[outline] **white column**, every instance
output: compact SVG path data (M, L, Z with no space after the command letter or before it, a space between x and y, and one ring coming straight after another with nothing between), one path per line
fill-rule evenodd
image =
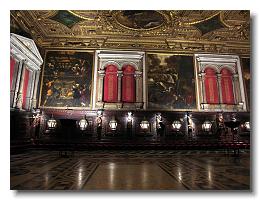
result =
M98 86L97 97L97 101L99 102L103 102L103 89L104 81L105 71L103 70L99 70L98 73Z
M118 102L121 102L121 90L122 86L121 88L122 79L122 75L123 77L122 71L118 71L117 75L118 77Z
M233 74L232 76L233 92L234 96L235 104L237 104L241 103L241 98L240 89L239 82L238 78L239 78L238 74Z
M13 59L15 59L15 63L13 75L12 80L12 84L10 90L10 107L13 107L14 105L14 101L16 86L18 76L19 66L19 62L18 60L13 57Z
M199 75L200 84L201 90L201 98L202 104L208 103L206 101L205 84L205 73L203 72L202 71Z
M15 89L14 98L13 107L21 108L22 98L21 100L22 96L23 82L24 64L24 61L22 60L19 62L17 78Z
M36 76L36 72L34 71L31 72L30 83L30 91L29 96L28 94L29 100L28 109L32 109L33 105L33 99L34 89Z
M138 103L142 103L143 101L143 92L142 87L143 89L142 84L142 72L138 71L136 71L134 77L135 75L135 81L136 97L136 102Z
M38 88L40 73L40 71L35 71L35 81L33 94L32 107L36 108L37 102L37 96Z
M219 73L217 75L217 82L218 90L219 98L219 102L221 105L223 101L222 96L222 90L221 83L222 75L223 74Z

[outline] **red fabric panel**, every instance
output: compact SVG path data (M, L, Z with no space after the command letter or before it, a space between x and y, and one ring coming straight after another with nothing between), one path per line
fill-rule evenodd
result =
M135 81L134 76L135 68L129 65L125 67L123 67L122 90L122 101L125 102L135 102Z
M106 72L104 80L104 102L117 102L118 100L118 84L117 71L117 67L113 65L108 65L106 69Z
M216 77L215 70L210 68L208 68L204 71L206 72L205 79L205 86L206 100L208 104L218 104L219 102L218 92L217 81Z
M30 72L26 67L24 73L23 88L23 96L22 100L23 98L22 104L22 108L24 108L25 110L26 106L26 98L28 86L29 80L29 74Z
M222 76L221 81L222 97L222 102L226 104L234 104L234 97L233 88L232 77L232 73L227 69L223 69L221 72Z
M15 59L11 57L10 58L10 89L12 85L13 76L15 65Z

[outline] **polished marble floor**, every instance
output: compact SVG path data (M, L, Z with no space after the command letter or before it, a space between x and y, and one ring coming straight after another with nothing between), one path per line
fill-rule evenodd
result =
M11 184L10 186L12 190L93 190L190 190L221 190L225 191L234 190L250 190L250 152L247 150L241 151L240 156L236 157L223 151L173 151L166 150L126 151L115 151L101 150L99 151L81 151L60 155L59 152L43 151L32 151L15 155L11 155Z

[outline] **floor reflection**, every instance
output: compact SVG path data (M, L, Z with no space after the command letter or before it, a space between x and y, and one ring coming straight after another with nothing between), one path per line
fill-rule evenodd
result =
M250 153L246 151L242 152L239 158L232 157L222 152L190 151L109 151L76 152L74 156L67 158L59 157L57 152L39 151L30 152L11 156L11 189L50 190L143 190L239 190L250 190Z

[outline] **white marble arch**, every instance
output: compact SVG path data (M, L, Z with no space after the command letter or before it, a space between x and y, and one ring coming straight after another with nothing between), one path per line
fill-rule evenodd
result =
M198 102L197 100L199 110L204 111L212 110L219 111L246 111L247 107L246 104L244 87L240 62L239 55L231 55L209 54L195 54L195 59L196 77L197 85L196 83L197 90ZM220 103L219 105L211 105L206 103L205 96L204 80L205 72L205 68L210 67L216 71L216 75L219 82L221 79L221 70L225 68L230 70L232 74L233 87L233 91L235 96L235 105L231 106ZM220 86L218 90L221 90ZM222 99L220 94L220 100ZM221 94L221 91L218 92Z
M146 96L145 81L145 77L144 68L145 70L144 59L145 53L137 51L123 51L101 50L97 50L95 54L95 61L94 80L93 103L93 109L103 108L105 107L109 109L127 108L138 109L146 108ZM123 75L122 72L122 68L126 65L130 65L134 67L136 71L135 70L136 90L136 103L132 104L124 105L121 102L121 80ZM103 102L103 84L105 73L105 68L109 65L113 65L117 66L118 70L118 103L110 104Z

